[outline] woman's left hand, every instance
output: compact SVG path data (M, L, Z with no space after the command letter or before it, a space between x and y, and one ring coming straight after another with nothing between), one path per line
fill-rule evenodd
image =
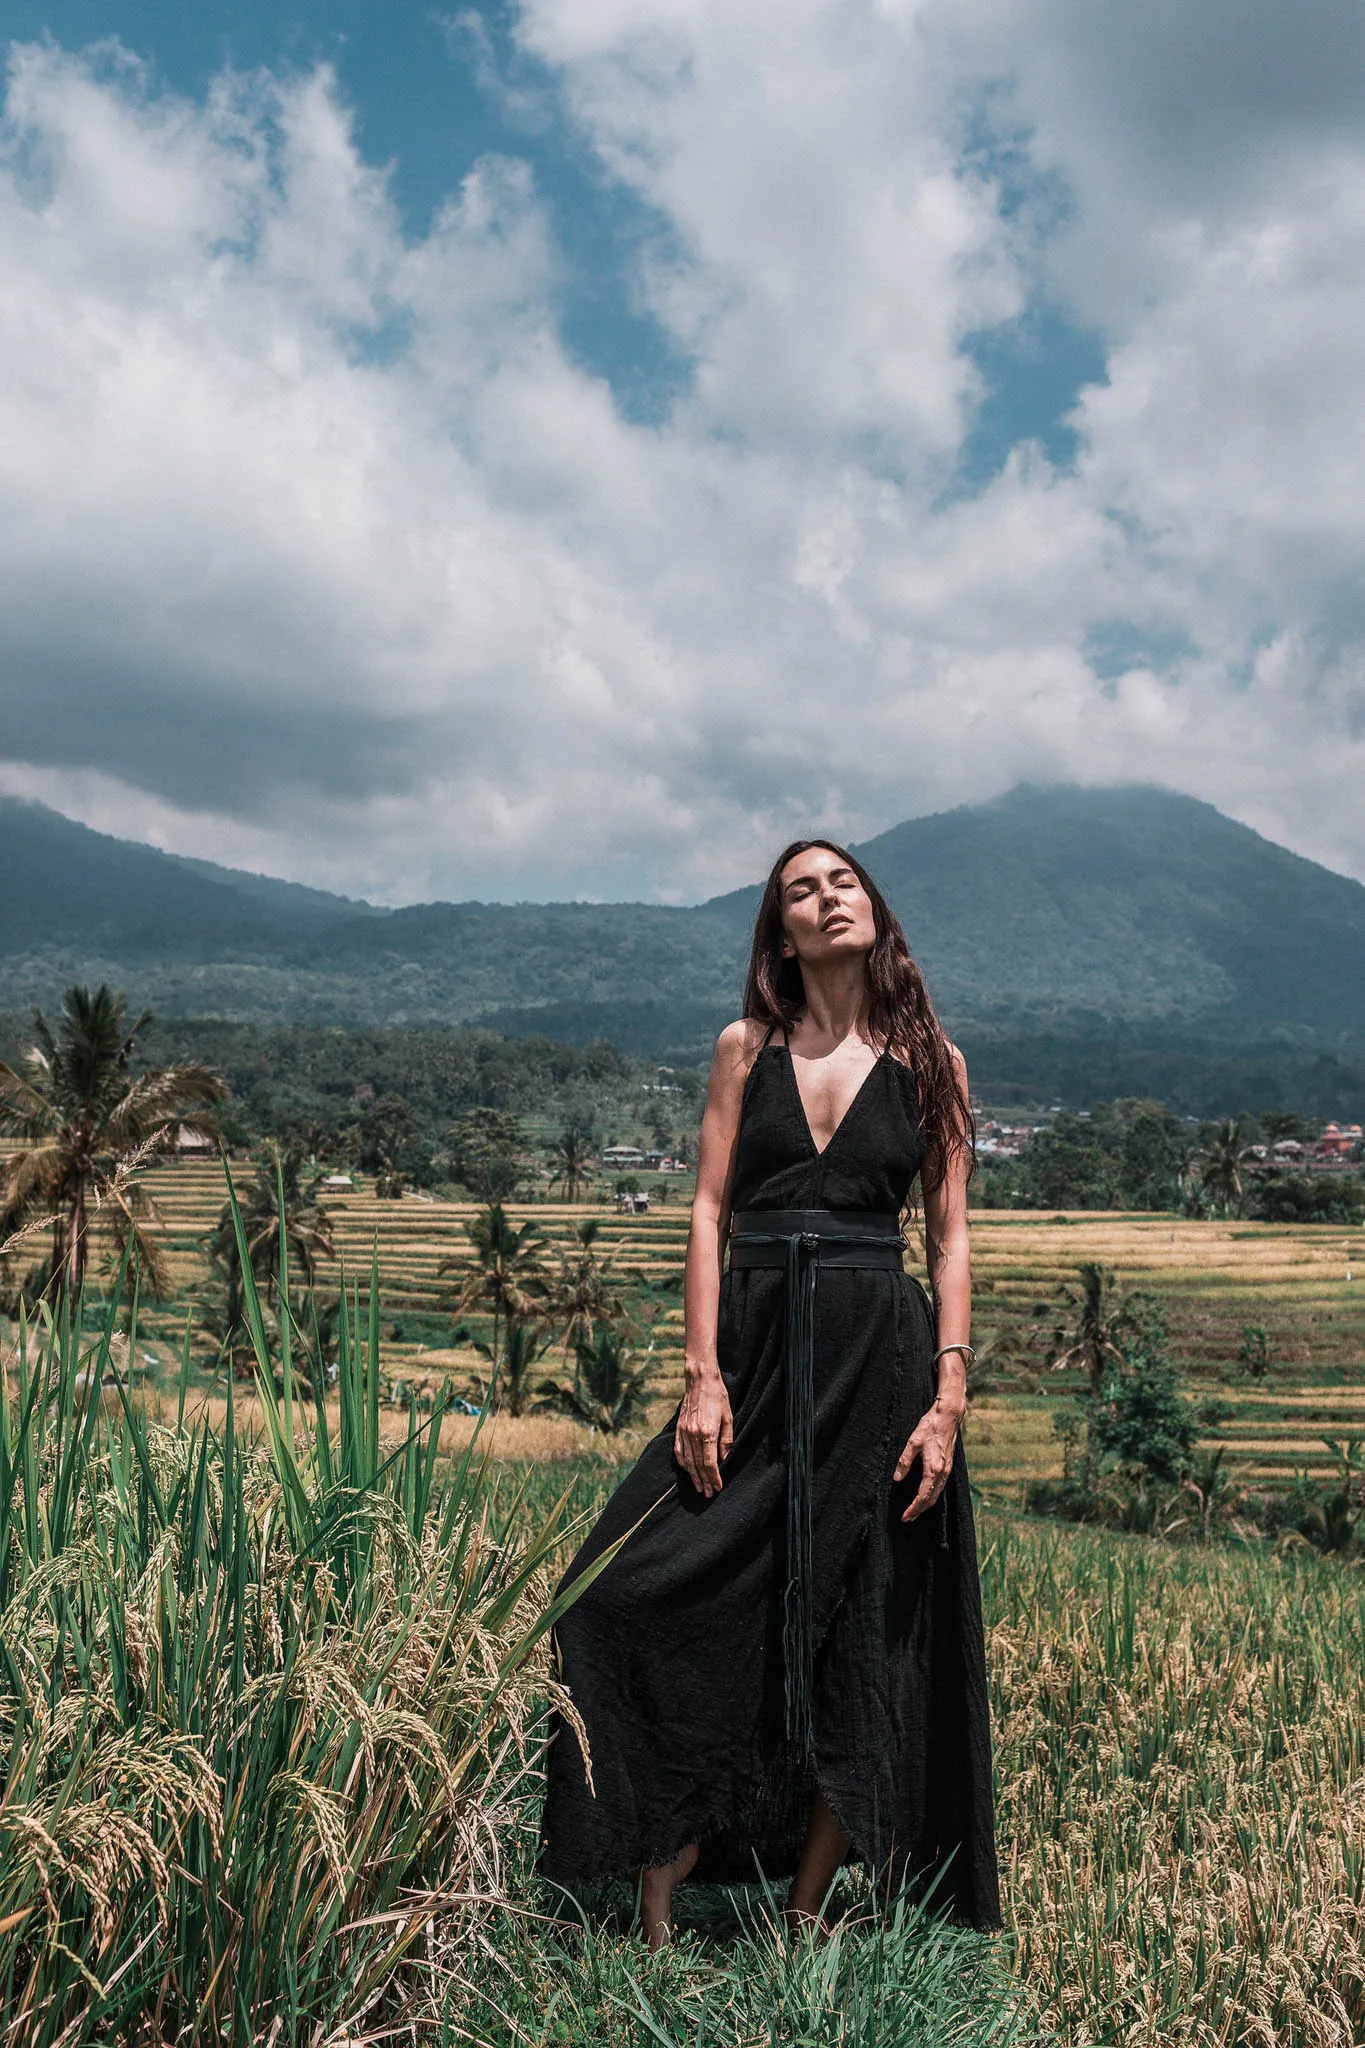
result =
M902 1521L911 1522L938 1502L950 1476L962 1410L936 1400L923 1416L908 1440L895 1468L894 1479L899 1482L908 1475L917 1457L922 1465L920 1484L914 1498L901 1516Z

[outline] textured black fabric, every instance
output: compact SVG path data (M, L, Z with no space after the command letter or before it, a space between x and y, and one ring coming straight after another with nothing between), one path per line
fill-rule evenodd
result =
M736 1426L720 1493L707 1503L673 1458L676 1411L614 1494L565 1576L565 1584L627 1530L625 1546L562 1619L555 1638L559 1669L588 1730L594 1791L571 1727L557 1719L549 1746L540 1867L549 1879L576 1886L669 1860L690 1840L702 1840L696 1878L738 1881L793 1872L817 1781L850 1838L850 1857L918 1886L943 1871L934 1899L976 1928L1000 1927L984 1645L973 1515L962 1443L940 1503L909 1526L898 1519L918 1487L919 1464L901 1484L891 1479L900 1449L934 1396L932 1319L924 1292L907 1274L833 1267L820 1275L815 1336L815 1462L813 1495L814 1771L784 1743L782 1641L785 1535L783 1271L727 1268L721 1284L717 1350ZM912 1075L888 1054L876 1062L823 1154L815 1149L786 1047L773 1042L759 1054L744 1085L732 1210L901 1210L924 1154Z

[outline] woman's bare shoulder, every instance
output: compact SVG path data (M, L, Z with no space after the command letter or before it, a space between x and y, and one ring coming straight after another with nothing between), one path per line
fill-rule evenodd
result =
M713 1063L716 1069L741 1078L747 1075L767 1035L767 1028L757 1019L741 1018L727 1025L718 1036Z

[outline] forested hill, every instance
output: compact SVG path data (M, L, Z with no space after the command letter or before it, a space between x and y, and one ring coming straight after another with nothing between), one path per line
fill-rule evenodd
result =
M597 1035L657 1055L698 1048L737 1002L756 887L683 910L636 904L428 904L391 912L96 835L38 806L0 800L0 1010L53 1000L71 978L111 978L164 1014L373 1024L482 1019L511 1032L537 1030L580 1042ZM895 904L944 1014L994 1029L1164 1031L1184 1021L1238 1040L1289 1030L1298 1042L1334 1046L1365 1040L1365 887L1279 848L1205 804L1161 789L1021 786L998 801L905 822L858 849Z
M1130 1020L1225 1011L1254 1029L1289 1022L1336 1033L1365 1025L1365 886L1281 848L1196 799L1153 787L1090 788L1021 786L994 802L908 821L859 846L859 856L888 893L944 1009L1088 1010ZM746 921L758 892L750 888L706 906Z

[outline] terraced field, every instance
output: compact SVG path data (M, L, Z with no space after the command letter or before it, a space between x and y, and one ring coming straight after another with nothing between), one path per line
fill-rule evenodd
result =
M983 1369L966 1436L973 1478L991 1498L1017 1499L1024 1481L1060 1470L1060 1449L1050 1423L1058 1398L1076 1387L1076 1377L1045 1370L1046 1337L1058 1320L1058 1289L1090 1258L1112 1265L1124 1286L1149 1288L1164 1304L1176 1345L1196 1389L1227 1400L1235 1414L1216 1434L1249 1477L1333 1463L1323 1437L1365 1436L1365 1232L1326 1227L1190 1222L1160 1216L1084 1213L1056 1216L984 1211L973 1222L978 1337ZM346 1272L363 1280L378 1245L387 1357L416 1382L476 1368L474 1351L450 1349L451 1298L459 1277L437 1275L443 1259L468 1260L471 1206L413 1196L381 1201L362 1183L324 1199ZM661 1422L680 1391L682 1297L666 1285L681 1272L690 1186L679 1180L665 1205L642 1217L545 1203L513 1208L518 1220L533 1220L550 1244L563 1243L583 1215L600 1216L599 1247L612 1257L628 1294L653 1322L663 1367L654 1418ZM148 1177L179 1292L186 1293L204 1277L201 1241L224 1201L220 1167L196 1161L161 1168ZM1238 1360L1247 1326L1266 1329L1272 1365L1264 1380L1250 1380ZM164 1339L184 1323L182 1306L152 1320Z

